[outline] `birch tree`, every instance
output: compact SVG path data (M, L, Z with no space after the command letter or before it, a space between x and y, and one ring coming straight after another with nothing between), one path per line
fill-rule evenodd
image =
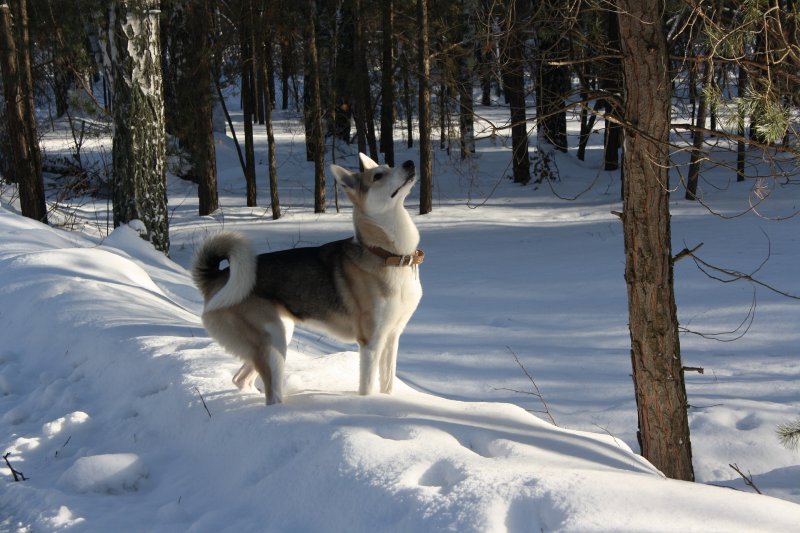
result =
M159 35L158 2L154 0L129 0L115 3L109 12L111 33L110 38L114 93L113 182L113 215L115 227L139 219L144 225L143 237L153 243L156 248L166 253L169 249L165 156L165 129Z

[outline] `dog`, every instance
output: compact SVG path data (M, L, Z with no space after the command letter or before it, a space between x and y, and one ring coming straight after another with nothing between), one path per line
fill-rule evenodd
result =
M192 277L204 300L202 321L207 331L224 349L245 361L232 380L241 390L252 390L256 377L261 376L267 405L284 402L283 377L287 348L296 324L358 344L360 361L359 394L392 393L399 339L423 295L417 266L424 260L424 253L417 248L421 236L403 204L416 181L414 161L407 161L399 168L379 165L364 154L359 154L363 172L353 172L334 164L329 167L335 179L353 204L354 237L314 247L296 248L256 255L247 239L236 233L225 232L209 237L201 246L193 260Z

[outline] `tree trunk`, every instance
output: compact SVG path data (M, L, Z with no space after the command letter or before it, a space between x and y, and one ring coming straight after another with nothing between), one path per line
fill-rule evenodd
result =
M321 213L325 211L325 188L324 155L325 149L322 118L322 108L320 70L317 50L316 37L317 32L316 28L317 12L316 0L309 0L309 16L307 46L308 52L310 78L310 110L311 116L312 154L315 165L314 212Z
M17 184L22 215L47 224L47 213L42 176L41 161L33 102L33 90L30 68L29 41L27 29L27 12L25 0L18 0L10 3L15 7L16 23L16 33L12 22L9 6L5 4L0 5L0 66L2 70L8 132L14 171L13 177Z
M702 79L702 89L697 99L696 125L698 129L693 132L693 146L691 154L687 180L685 198L688 200L696 200L700 168L701 167L702 147L705 140L705 135L699 128L705 128L707 109L706 93L704 89L709 88L712 82L714 70L712 61L708 60L704 65L705 70Z
M194 108L185 117L189 124L188 132L193 181L198 182L199 215L204 216L212 213L219 208L218 197L215 146L213 127L213 108L214 104L211 62L212 51L209 38L211 27L212 6L208 0L190 0L186 7L188 34L192 36L192 44L185 49L189 52L185 67L187 71L182 72L182 76L190 83L191 99Z
M746 143L742 140L737 141L737 182L745 181L746 177ZM747 71L743 65L738 65L738 97L741 99L746 95L748 79ZM744 138L745 134L745 122L744 111L740 110L737 118L738 134L740 138Z
M604 170L611 171L620 169L619 152L622 145L622 130L617 122L606 119L604 135ZM614 95L622 94L620 64L619 59L610 59L607 64L607 73L601 77L600 86L604 92ZM619 49L619 26L617 14L610 10L606 12L607 31L610 49ZM621 113L616 99L610 98L602 102L606 114L618 119Z
M361 0L351 0L353 4L352 11L354 15L353 41L352 48L353 53L352 58L353 63L351 93L352 111L356 129L356 135L358 151L367 155L367 126L366 109L368 104L365 100L365 93L368 94L369 80L366 65L363 37L363 26L364 22L361 16Z
M332 112L334 127L334 136L348 144L351 144L351 119L353 115L353 78L356 74L356 63L354 57L355 27L355 20L350 2L343 1L337 4L336 16L342 23L334 24L333 33L335 56L333 72L333 83L335 98L335 107Z
M626 148L624 152L625 178L623 209L623 226L626 260L625 277L627 282L633 377L639 422L639 439L643 456L670 478L694 480L687 411L687 400L680 354L677 314L674 293L670 227L668 174L669 170L670 86L667 45L661 19L664 9L663 0L617 0L625 100L624 112Z
M474 45L475 33L472 17L476 7L471 0L462 0L461 26L462 44L459 54L457 67L458 71L458 79L457 83L459 103L460 151L460 156L463 160L469 155L475 152L474 127L474 116L472 86L472 71L471 66L475 53Z
M515 183L526 184L531 181L528 147L528 136L525 100L524 73L524 38L522 34L522 16L516 2L510 2L507 14L506 42L501 63L504 69L505 91L509 102L512 133L512 155L513 179Z
M282 110L287 110L288 106L290 89L289 88L289 82L292 70L293 70L292 51L292 43L288 38L284 37L281 41L280 45L281 57L281 82L282 92L281 96L282 100L281 106Z
M405 110L405 124L407 140L407 148L413 148L414 140L412 101L410 86L410 65L407 52L403 51L400 55L400 61L402 76L402 88L403 106Z
M393 27L393 0L384 0L382 7L382 28L383 32L382 47L381 110L380 150L384 155L384 163L390 166L394 166L394 141L393 137L394 119L394 66L393 55L395 39Z
M419 124L420 166L419 170L420 184L420 214L426 214L432 212L432 148L431 144L430 81L429 27L428 22L428 0L417 0L418 46L419 94Z
M114 20L111 25L116 56L112 56L114 75L114 131L112 157L113 161L113 210L115 227L138 219L143 222L146 232L143 236L158 249L166 253L169 249L169 237L166 188L165 147L165 127L160 56L158 2L153 0L131 0L115 5L113 12Z
M548 38L540 37L540 60L536 61L538 75L536 80L537 102L537 114L540 138L561 152L567 152L566 110L564 103L564 99L569 91L569 79L565 67L559 66L553 66L547 63L553 58L559 58L559 49L563 40L561 36L554 36Z
M252 15L251 0L242 0L240 18L241 78L241 93L244 124L245 146L245 165L246 197L247 207L253 207L257 205L257 197L253 132L253 108L252 104L254 96L252 92L252 80L254 72L252 44L252 36L251 19Z
M267 134L268 162L268 168L270 191L270 202L273 221L281 218L281 211L278 190L278 182L276 156L276 145L273 131L272 116L272 97L269 84L261 82L262 99L261 111L264 117L264 122ZM274 23L268 16L272 13L268 8L269 0L261 0L259 24L263 31L257 32L258 38L255 43L260 50L257 55L262 58L257 67L260 74L264 81L268 79L267 64L263 59L265 55L265 49L271 47L271 29Z

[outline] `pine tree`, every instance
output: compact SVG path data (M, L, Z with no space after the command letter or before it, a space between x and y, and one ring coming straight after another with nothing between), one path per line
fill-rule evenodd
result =
M41 156L38 141L31 69L29 36L26 0L16 0L9 3L14 9L14 24L9 4L0 4L0 66L2 72L8 130L14 174L19 193L22 215L47 223L47 213L42 176Z
M667 44L661 20L664 9L663 0L617 0L625 100L624 114L625 128L623 227L626 259L625 278L627 283L633 378L639 422L639 438L642 454L669 478L694 480L683 369L681 362L677 315L674 291L669 205L669 141L671 105Z
M418 48L419 90L419 122L420 166L419 170L420 182L420 214L426 214L432 212L432 160L430 104L431 100L430 89L430 62L428 8L428 0L417 0Z
M504 44L501 54L501 63L503 67L503 77L510 108L512 136L512 155L513 179L515 183L526 184L531 181L527 122L525 98L524 71L525 47L524 24L525 18L522 3L515 0L509 0L505 16L505 28Z
M304 99L304 104L311 107L304 110L309 117L311 128L306 131L310 138L306 142L311 145L312 156L314 163L315 186L314 195L314 213L321 213L325 211L325 184L324 161L325 148L322 115L321 78L317 44L317 9L316 0L309 0L309 7L307 33L307 71L310 75L306 82L306 91L310 92L309 98Z

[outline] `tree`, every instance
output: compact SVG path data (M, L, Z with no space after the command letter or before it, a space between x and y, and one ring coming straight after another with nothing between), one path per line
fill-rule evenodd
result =
M273 219L278 219L281 215L277 178L276 148L272 122L272 97L269 84L261 82L260 86L264 97L256 99L261 100L261 109L267 134L268 150L268 167L270 190L270 202ZM267 80L267 68L264 59L267 54L263 51L272 46L268 31L262 39L258 39L255 45L262 51L256 55L262 59L258 61L258 70L263 80ZM262 17L260 27L269 27L267 16L270 12L267 7L267 0L262 0L261 11Z
M565 14L561 12L561 1L556 4L545 2L540 11L544 16L538 23L538 48L539 56L536 62L536 100L538 117L539 131L545 142L562 152L567 152L567 122L564 101L570 90L570 78L565 66L552 65L554 60L566 56L567 42L565 36L559 32L559 21L565 19Z
M158 2L154 0L128 0L116 3L111 13L113 17L111 28L113 42L111 58L114 78L113 197L114 225L118 226L139 219L144 225L146 238L159 250L167 253L169 249L165 157L165 128L159 36Z
M177 73L176 107L181 111L176 127L180 138L189 155L189 169L184 177L198 184L199 214L202 216L210 214L218 209L217 175L213 126L214 83L212 76L212 51L210 37L213 7L208 0L187 0L183 7L184 17L173 33L183 38L180 47L180 56L172 59L181 61L176 67Z
M12 25L11 10L7 3L0 4L0 66L2 70L8 132L16 182L18 187L22 214L27 217L47 223L47 213L42 176L41 158L36 127L30 56L30 48L26 0L17 0L9 3L14 7L15 24Z
M677 314L674 294L669 205L669 141L671 101L667 46L661 20L664 9L663 0L617 0L625 100L624 111L626 149L624 153L625 177L622 215L626 259L625 276L627 284L633 377L639 424L639 440L643 455L670 478L694 480L684 378L679 344Z
M704 73L702 77L702 85L700 93L697 99L698 104L695 124L696 128L692 135L693 139L693 145L690 158L690 163L687 177L685 198L688 200L696 200L701 162L703 155L702 147L705 139L704 128L705 130L706 114L708 106L706 95L711 85L714 69L713 62L709 60L702 65L704 69Z
M394 166L394 138L393 140L395 94L394 87L394 63L393 56L395 39L393 17L393 0L384 0L381 10L383 35L382 40L381 106L380 150L384 155L384 163L390 166Z
M364 18L362 14L362 0L349 0L353 3L352 10L354 14L353 47L353 68L351 72L353 83L351 87L353 117L355 121L358 147L359 152L365 153L369 150L370 157L374 160L378 161L378 152L374 126L370 89L369 68L366 55L367 38Z
M430 109L430 62L429 39L428 6L428 0L417 0L418 48L419 90L419 127L420 167L419 171L420 181L420 214L426 214L432 212L432 151L430 126L431 122Z
M601 100L600 106L605 109L606 114L604 136L604 170L611 171L619 169L619 152L622 145L622 132L617 120L621 113L618 96L622 92L620 59L611 58L605 62L605 72L600 78L600 87L607 96ZM619 50L619 35L618 18L616 13L610 11L606 12L606 27L608 43L611 50Z
M461 0L461 9L460 32L462 36L457 59L457 87L459 106L460 155L462 159L475 152L473 90L472 66L475 62L475 28L473 19L476 9L473 0Z
M528 134L525 99L524 74L524 64L525 48L523 27L525 18L522 9L521 3L516 0L509 0L504 20L505 24L504 44L501 51L501 62L504 71L503 76L505 88L509 103L512 134L512 155L513 179L515 183L526 184L531 181L528 147Z
M253 121L255 93L254 89L255 69L254 61L252 19L253 15L252 0L240 0L240 25L239 29L240 45L241 93L245 140L245 165L246 199L248 207L253 207L257 205L257 197L253 132Z
M315 172L314 213L321 213L325 211L325 188L324 155L325 149L322 116L322 104L319 61L318 57L316 19L317 21L317 11L316 0L309 0L309 8L307 34L307 71L309 75L306 80L306 91L310 92L309 98L304 99L304 105L311 106L303 111L306 115L310 115L307 121L312 126L306 130L310 138L307 143L311 145L311 154L315 164Z

